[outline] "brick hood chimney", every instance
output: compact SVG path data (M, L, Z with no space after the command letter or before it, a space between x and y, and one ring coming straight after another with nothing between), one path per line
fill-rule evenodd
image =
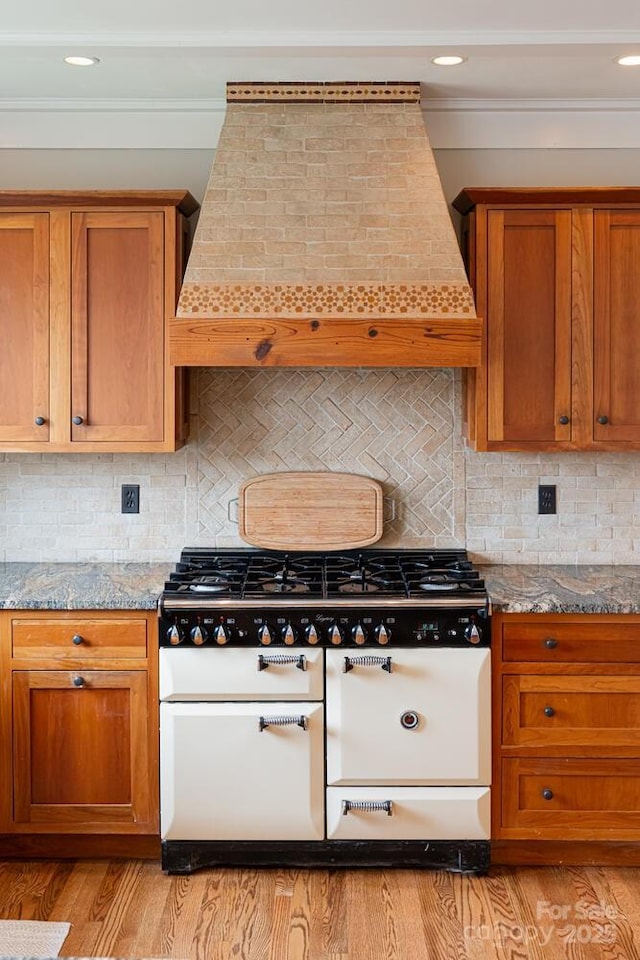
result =
M170 322L169 361L182 366L255 366L426 367L477 366L480 361L481 322L478 318L422 117L419 83L252 83L227 84L227 111L179 299L177 317Z

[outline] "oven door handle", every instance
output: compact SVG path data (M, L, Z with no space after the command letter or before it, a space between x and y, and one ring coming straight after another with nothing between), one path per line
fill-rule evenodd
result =
M295 663L296 668L302 671L306 671L307 667L307 662L304 654L298 655L290 655L280 654L268 655L258 654L257 659L257 670L261 671L268 668L270 664L286 664Z
M392 816L393 810L393 804L392 800L378 801L367 800L359 801L343 800L342 805L342 813L345 817L352 810L358 810L366 812L374 812L381 811L386 812L388 816Z
M259 731L261 732L270 726L280 726L297 725L306 731L308 728L308 717L303 715L278 715L274 716L259 716Z
M346 673L350 672L354 666L381 666L382 670L390 674L392 671L392 658L389 656L385 657L379 656L360 656L354 657L344 656L343 672Z

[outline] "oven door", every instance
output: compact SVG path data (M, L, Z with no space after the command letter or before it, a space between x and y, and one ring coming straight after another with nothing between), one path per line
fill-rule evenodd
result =
M162 702L160 708L161 779L161 835L163 840L322 840L324 834L323 706L319 702L271 702L262 703Z
M418 785L423 784L488 785L490 781L491 717L490 696L490 649L393 648L381 655L360 655L360 651L326 650L327 772L328 785Z

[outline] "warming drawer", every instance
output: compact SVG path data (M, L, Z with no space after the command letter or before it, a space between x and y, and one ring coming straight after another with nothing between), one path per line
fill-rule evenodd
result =
M327 839L381 840L402 839L460 840L490 839L490 791L488 787L406 787L362 788L332 787L327 790Z

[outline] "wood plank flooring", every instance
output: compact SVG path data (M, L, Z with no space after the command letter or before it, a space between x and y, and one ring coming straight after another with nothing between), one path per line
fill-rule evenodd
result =
M59 956L182 958L186 960L466 960L495 960L640 960L640 869L631 867L494 867L486 878L470 878L444 872L405 870L254 870L222 869L204 870L187 877L165 876L155 861L0 861L0 918L70 921L73 926Z

